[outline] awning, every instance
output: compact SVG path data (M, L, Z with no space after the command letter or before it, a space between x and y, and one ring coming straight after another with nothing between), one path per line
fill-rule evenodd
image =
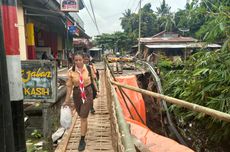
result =
M23 6L25 10L25 14L26 16L30 16L31 19L39 21L42 23L48 24L51 28L53 30L57 29L56 30L56 32L58 32L62 33L66 32L66 21L68 21L72 23L73 26L75 21L73 17L67 13L64 13L59 10L59 4L56 2L51 3L51 1L48 1L46 5L42 3L43 1L44 0L34 1L23 0ZM85 30L76 22L77 29L79 29L79 36L82 37L86 38L90 38L85 32ZM49 9L48 9L50 6L48 8L48 4L49 4L53 7Z
M82 38L73 38L73 45L76 47L83 47L90 48L90 47L92 44L88 39Z
M64 33L66 28L65 21L65 14L64 14L60 12L48 10L49 9L40 8L40 6L33 6L36 4L31 3L31 7L30 5L23 5L23 7L25 10L25 16L26 16L35 21L39 21L41 23L48 25L53 32L54 30L59 33Z

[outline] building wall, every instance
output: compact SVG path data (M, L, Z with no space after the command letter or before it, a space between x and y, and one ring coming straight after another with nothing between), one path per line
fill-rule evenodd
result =
M63 40L62 36L58 35L57 40L57 49L58 51L62 51L63 49Z
M57 40L57 47L58 55L57 53L58 59L64 59L65 58L64 45L64 38L60 35L58 35Z
M22 6L19 2L18 4L17 9L18 23L17 27L18 25L19 36L19 46L20 56L21 60L26 60L27 58L26 43L25 28L24 19L24 15Z

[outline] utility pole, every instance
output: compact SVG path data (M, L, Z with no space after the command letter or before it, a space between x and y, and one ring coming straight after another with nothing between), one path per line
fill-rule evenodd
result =
M17 19L17 9L16 4L17 4L16 0L2 0L1 11L2 17L2 21L3 37L6 57L8 80L9 89L4 91L9 91L11 104L12 114L13 126L14 141L15 142L11 143L11 147L15 146L15 151L11 151L14 152L26 152L25 136L24 121L23 97L22 88L21 68L21 64L19 48L19 37L18 28L15 26L18 24ZM11 111L7 111L8 113L11 112Z
M140 45L141 31L141 17L142 19L141 12L141 0L140 0L139 4L140 2L139 7L139 32L138 45L138 53L141 53L141 49L140 51L141 47L140 49L141 46ZM137 53L137 55L138 55L138 54Z
M0 147L1 151L6 152L15 152L14 140L13 131L13 126L11 108L10 98L9 89L8 78L7 71L6 56L5 51L3 38L2 19L2 11L1 13L2 7L2 0L0 0L0 139L1 137Z

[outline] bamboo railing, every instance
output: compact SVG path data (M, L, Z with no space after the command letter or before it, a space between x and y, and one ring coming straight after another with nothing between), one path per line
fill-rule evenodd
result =
M131 136L128 125L125 120L122 111L120 104L117 97L116 92L113 86L110 81L110 72L108 68L106 66L105 71L105 78L107 94L108 103L111 119L111 124L113 135L113 143L115 151L122 152L135 152L135 145Z
M212 109L192 103L182 100L171 97L157 93L149 91L135 87L127 85L121 84L112 80L109 81L114 85L131 90L136 91L143 94L151 96L157 98L165 100L167 102L180 106L187 108L193 111L200 112L218 119L223 120L227 122L230 122L230 115L226 113L222 112Z

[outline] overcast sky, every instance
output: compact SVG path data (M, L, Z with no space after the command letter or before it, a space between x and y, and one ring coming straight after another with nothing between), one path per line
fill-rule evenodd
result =
M137 7L139 2L139 0L91 0L93 5L96 18L100 33L112 33L116 31L122 31L122 29L120 25L121 20L120 19L123 15L121 14L125 12L125 10L130 9L133 13L136 9L136 13L138 11ZM98 35L97 29L96 28L88 13L86 8L82 9L84 10L80 10L79 14L81 18L84 22L84 28L86 32L89 36L93 36ZM186 0L166 0L166 2L170 7L171 5L171 11L175 12L176 10L185 8ZM142 6L147 3L151 3L153 11L154 10L156 10L156 7L159 7L162 0L142 0ZM84 0L84 1L86 5L92 16L92 13L89 0Z

